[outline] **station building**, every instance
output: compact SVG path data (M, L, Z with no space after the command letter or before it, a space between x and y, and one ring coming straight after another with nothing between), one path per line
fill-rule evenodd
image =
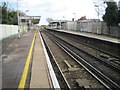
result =
M75 30L76 28L77 22L76 21L62 20L54 20L50 22L48 26L50 27L48 28L54 29L58 29L71 30Z

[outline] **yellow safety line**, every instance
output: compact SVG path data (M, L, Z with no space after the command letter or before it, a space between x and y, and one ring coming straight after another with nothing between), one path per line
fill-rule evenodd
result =
M26 62L24 68L20 81L18 88L18 90L24 90L26 82L28 72L30 61L32 54L32 52L34 45L36 34L36 32L35 32L32 42L29 52Z

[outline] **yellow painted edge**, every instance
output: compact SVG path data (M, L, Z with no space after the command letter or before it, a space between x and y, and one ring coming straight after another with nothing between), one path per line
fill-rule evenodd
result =
M20 81L18 86L18 90L24 90L26 82L28 72L30 61L32 54L32 52L34 45L36 34L36 32L35 32L32 42L29 52L25 65L23 71Z

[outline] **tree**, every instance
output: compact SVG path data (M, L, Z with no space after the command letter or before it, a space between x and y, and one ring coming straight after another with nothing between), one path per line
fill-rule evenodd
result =
M120 23L120 10L118 10L118 23Z
M105 15L103 15L103 19L107 24L107 26L117 26L118 24L118 10L116 2L112 1L114 2L105 2L107 5L107 7L105 11Z
M2 24L7 24L18 25L17 11L14 11L12 8L12 10L7 7L9 3L5 2L2 2L2 6L0 6L0 8L2 11L2 17L1 15L2 19ZM24 13L20 11L20 13L19 11L20 16L25 16L25 13Z
M45 20L49 23L54 20L52 18L48 18Z
M2 22L2 7L0 5L0 25Z
M4 2L2 4L2 22L3 24L7 24L8 23L7 19L8 15L7 8L7 4L8 3Z

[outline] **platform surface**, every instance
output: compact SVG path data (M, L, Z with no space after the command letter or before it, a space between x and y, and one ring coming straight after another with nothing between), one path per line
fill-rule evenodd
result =
M33 38L34 32L29 32L25 34L24 34L21 39L18 39L18 36L8 38L3 40L2 45L3 52L1 53L4 55L5 55L7 56L3 58L2 61L2 88L17 88L19 84L23 70L28 54L31 44Z
M31 43L33 42L33 38L35 33L35 31L31 31L33 32L27 32L27 33L23 35L21 39L18 39L18 36L11 37L4 40L3 41L3 45L2 50L3 48L3 53L1 54L5 55L2 61L2 88L18 88L19 85L21 80L22 80L21 77L23 74L24 69L26 65L26 63L30 49L31 49ZM31 69L31 76L29 72L27 78L29 81L26 80L25 87L26 88L40 88L38 89L45 88L52 88L52 85L50 77L48 70L47 64L45 58L44 51L42 45L41 40L38 33L37 31L35 42L34 46L31 60L32 66L30 64L29 69L30 71Z
M47 65L45 58L43 47L40 39L41 38L37 32L36 37L34 49L33 56L32 69L31 80L30 84L30 88L52 88L51 81L51 79L50 79L48 70Z

